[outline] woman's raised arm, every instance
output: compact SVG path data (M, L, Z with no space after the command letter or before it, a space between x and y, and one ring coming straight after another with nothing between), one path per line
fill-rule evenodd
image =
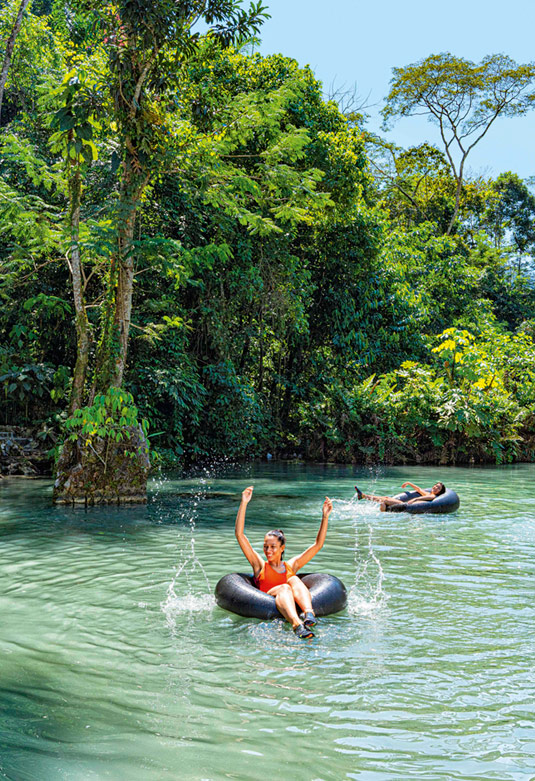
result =
M310 561L319 551L323 546L326 536L329 516L333 509L331 500L326 496L323 506L321 523L315 543L308 548L301 554L292 558L288 562L292 569L296 572Z
M416 485L412 483L407 481L407 482L403 483L401 487L404 488L408 486L410 486L422 496L426 496L429 495L429 492L422 489Z
M253 568L255 578L259 575L263 565L263 561L259 554L253 549L248 539L244 533L246 507L252 496L253 490L253 486L248 486L242 493L242 497L236 518L235 531L236 538L245 556Z

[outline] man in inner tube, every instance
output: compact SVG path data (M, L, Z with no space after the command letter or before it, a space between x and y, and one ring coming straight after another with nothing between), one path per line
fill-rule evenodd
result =
M406 502L393 497L383 496L379 496L364 494L356 485L355 488L359 500L364 499L380 503L380 510L384 512L402 512L406 510L409 505L424 501L430 502L445 492L446 488L442 482L437 482L429 492L410 482L406 482L401 485L403 489L410 486L421 495Z

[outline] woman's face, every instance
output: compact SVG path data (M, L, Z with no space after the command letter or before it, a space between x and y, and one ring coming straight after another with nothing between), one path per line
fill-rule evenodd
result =
M442 483L439 482L432 487L431 491L435 496L439 494L439 493L442 489Z
M276 561L281 557L284 547L277 537L270 535L266 535L264 541L264 553L268 562Z

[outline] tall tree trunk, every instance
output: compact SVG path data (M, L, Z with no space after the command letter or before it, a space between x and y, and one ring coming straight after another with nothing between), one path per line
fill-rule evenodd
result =
M246 360L248 355L250 344L250 334L246 333L240 359L238 370L239 375L243 374L245 368Z
M110 387L121 387L126 366L131 316L134 275L134 254L133 249L135 222L139 203L148 179L134 173L134 159L132 155L125 165L125 172L121 188L118 210L119 214L117 255L112 257L108 282L108 297L102 318L100 339L97 349L95 376L90 401L99 392L105 392Z
M259 314L259 348L258 371L258 376L256 388L258 394L262 393L264 370L264 339L263 332L264 328L263 323L263 309L261 306Z
M119 261L117 252L111 256L106 288L106 299L102 309L99 331L99 338L97 343L92 387L89 396L89 404L92 404L97 392L106 391L110 383L110 367L115 348L115 335L113 326L117 283L117 272Z
M145 502L147 478L150 466L146 438L140 426L127 428L128 438L122 442L113 441L107 436L100 436L88 445L81 436L65 442L57 466L57 473L54 490L55 503L77 504ZM96 392L105 394L111 386L120 387L126 363L134 275L133 268L133 234L137 208L144 184L140 184L134 192L138 197L126 198L127 189L123 183L119 207L118 247L111 259L108 281L108 293L103 315L100 340L97 349L97 364L89 402L93 403ZM80 267L79 282L83 281ZM79 370L85 372L87 364ZM77 213L73 207L73 216Z
M24 12L30 0L21 0L21 1L12 31L6 43L5 55L1 71L0 72L0 123L1 121L1 114L4 90L8 75L14 48L16 39L20 30Z
M462 189L462 181L460 178L457 183L456 192L455 203L454 210L447 229L446 235L450 235L458 215L460 204L460 197Z
M456 184L455 207L446 232L446 235L450 235L458 215L460 207L460 199L462 191L464 171L464 166L467 155L466 151L460 163L458 175L456 172L452 162L452 169L456 180Z
M120 387L122 383L126 364L131 317L133 287L134 277L134 265L133 242L138 199L125 203L126 211L124 219L119 227L119 265L114 317L114 331L118 341L114 364L110 376L110 385Z
M77 338L77 354L69 406L69 415L82 406L89 357L90 339L88 318L84 298L84 288L79 241L81 190L80 164L77 162L72 164L72 173L69 180L70 214L70 267L72 278L74 303L75 307L75 323Z
M299 372L294 372L294 363L300 363L300 357L302 350L301 346L300 346L290 348L289 358L285 370L286 382L286 386L281 406L280 419L280 424L283 428L287 426L290 411L293 399L292 396L293 392L292 387L292 383L294 376Z

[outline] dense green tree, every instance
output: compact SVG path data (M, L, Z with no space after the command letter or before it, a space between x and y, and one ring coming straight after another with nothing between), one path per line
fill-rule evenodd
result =
M198 39L198 33L191 31L201 21L208 25L210 35L225 44L258 30L265 14L260 3L251 6L248 12L242 10L237 0L209 0L199 3L178 3L167 0L141 3L120 2L105 9L103 15L100 2L93 7L101 15L106 27L105 43L109 58L110 84L113 120L117 128L119 147L117 156L120 167L120 179L117 228L117 252L111 259L109 292L96 359L95 391L104 390L110 385L120 387L125 369L130 328L134 269L134 233L137 210L145 189L168 161L168 144L170 133L160 102L166 98L183 60L189 56Z
M224 130L212 180L226 183L226 192L209 193L209 208L201 202L206 196L170 175L163 178L150 201L148 212L154 214L159 203L162 222L158 228L193 246L187 258L195 276L186 288L182 314L192 318L189 345L203 369L198 379L205 391L204 431L196 443L206 448L219 442L250 442L252 448L275 447L274 432L288 431L296 397L303 396L315 381L318 385L335 372L347 372L348 360L355 370L372 358L366 346L374 341L373 355L381 355L381 338L374 340L372 322L382 317L376 303L381 291L373 291L378 249L382 234L378 220L363 197L369 186L362 143L333 105L323 103L320 86L307 69L299 69L296 62L282 57L260 58L214 50L209 42L191 66L189 87L191 117L198 127L212 134L219 128L234 127L231 139ZM224 419L218 409L221 404L225 410L242 410ZM227 192L232 194L234 210L225 207ZM244 113L244 94L255 110ZM250 438L247 430L239 421L251 421ZM240 130L246 119L254 132ZM386 313L382 340L386 339L388 317ZM203 248L209 238L220 242ZM263 420L263 445L258 430ZM360 294L360 303L355 303L354 294ZM256 217L249 213L254 203Z
M1 75L3 82L0 89L1 103L1 124L5 125L21 112L34 113L36 101L38 97L37 87L43 74L61 63L61 55L51 34L47 18L34 15L31 11L31 6L20 1L5 3L0 10L0 40L6 41L3 53L3 67Z
M117 244L110 256L110 263L105 282L106 289L90 397L91 410L101 398L107 403L110 388L122 386L129 342L135 267L134 233L138 208L146 189L170 159L174 144L162 101L167 101L184 61L191 55L199 36L191 30L199 21L208 24L208 34L222 45L258 30L265 14L260 2L244 12L236 0L210 0L198 4L178 3L162 1L134 5L128 2L102 8L100 4L85 3L97 20L102 22L105 30L104 43L108 58L111 129L116 130L119 144L114 155L119 172L118 196L115 217ZM78 165L69 179L71 227L71 254L77 316L78 352L71 408L74 412L82 401L89 354L88 323L82 295L82 273L78 239L81 188ZM84 152L84 141L92 143L89 119L69 107L68 89L65 104L58 114L60 131L75 132L80 138L70 139L74 149L67 152L70 158ZM72 452L74 445L64 450L60 467L66 475L74 462L83 461L86 450L82 448L75 459ZM105 429L98 424L97 436L105 436ZM68 477L61 485L70 483Z
M21 28L24 13L30 0L20 0L18 6L14 23L10 34L6 42L3 62L0 71L0 124L1 122L1 116L3 97L5 85L7 80L16 40Z
M535 248L535 197L521 178L512 172L501 173L492 184L491 191L495 197L489 200L486 213L486 218L497 246L501 246L504 240L509 236L512 240L513 250L517 257L517 266L519 273L522 268L522 258L527 253L532 253Z

